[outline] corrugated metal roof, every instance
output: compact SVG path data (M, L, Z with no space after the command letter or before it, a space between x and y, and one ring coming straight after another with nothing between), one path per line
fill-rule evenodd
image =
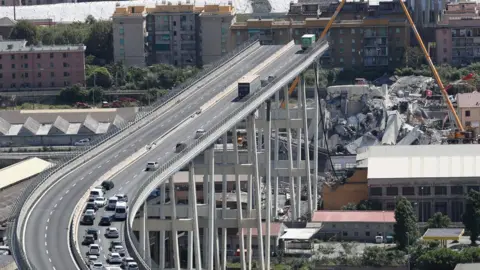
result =
M28 159L7 167L0 170L0 190L24 180L34 176L40 173L46 169L53 164L49 162L35 157Z
M394 211L316 211L313 215L312 222L359 222L382 223L386 222L391 223L397 222L395 220Z
M480 145L471 144L465 145L425 145L403 146L378 146L370 147L368 157L368 179L411 178L434 178L457 177L480 177Z
M286 233L281 236L280 239L293 240L308 240L312 238L320 229L321 228L296 228L290 229L286 229Z

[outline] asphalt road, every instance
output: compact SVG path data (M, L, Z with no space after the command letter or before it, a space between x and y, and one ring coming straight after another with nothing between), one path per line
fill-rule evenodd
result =
M164 141L159 144L144 156L138 159L111 179L115 184L115 188L107 193L106 198L122 192L132 197L140 186L140 184L148 178L151 173L143 171L147 162L156 160L160 162L173 157L175 155L174 150L175 146L180 140L188 144L193 142L195 131L201 128L207 130L244 103L240 102L230 102L238 96L235 90L232 93L225 97L219 102L211 108L201 114L193 120L176 129L174 135L166 137ZM262 76L275 75L281 73L290 68L289 63L295 60L296 57L303 56L294 54L299 50L299 46L295 46L284 54L285 56L281 57L258 73ZM103 235L105 228L100 227L102 234L99 243L101 244L103 253L101 258L106 264L106 259L109 253L108 248L111 240L104 238ZM89 226L80 226L78 238L79 243L83 239L84 231ZM115 222L111 224L122 232L125 222ZM106 212L102 209L97 212L97 220ZM85 255L88 248L83 246L82 251ZM124 242L123 235L118 239Z
M43 270L50 269L59 270L74 269L74 264L68 244L68 236L67 231L71 214L79 199L85 194L95 181L108 171L111 167L125 159L140 148L154 141L179 122L195 112L203 104L236 80L262 62L282 46L264 46L249 55L240 55L242 61L224 71L217 71L206 78L201 82L196 94L185 99L141 131L137 133L94 158L77 170L73 171L49 190L39 199L28 220L25 229L25 250L30 263L35 269ZM117 181L117 188L122 187L129 192L128 185L139 186L140 178L125 185L127 178L121 178L121 181ZM165 148L164 153L172 152L173 146L163 145L154 149ZM132 166L124 171L128 172L134 168L138 170L144 169L144 163L139 166ZM79 234L83 234L82 227ZM204 126L208 125L206 120Z

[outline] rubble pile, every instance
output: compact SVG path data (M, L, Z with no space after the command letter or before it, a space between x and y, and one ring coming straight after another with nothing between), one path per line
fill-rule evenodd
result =
M435 125L438 121L439 115L445 115L445 111L439 111L438 115L432 117L430 113L432 108L442 107L442 100L433 98L431 93L436 89L433 78L419 76L400 77L391 87L384 85L380 87L369 85L354 85L332 86L327 88L326 107L327 130L329 149L334 152L348 154L357 154L357 148L376 145L440 144L442 140L442 133L438 131ZM426 91L430 91L430 98L426 98Z

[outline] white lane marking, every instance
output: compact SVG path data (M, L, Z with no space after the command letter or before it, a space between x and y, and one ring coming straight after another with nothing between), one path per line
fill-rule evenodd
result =
M54 211L52 210L50 213L50 215L52 215Z
M162 158L158 157L157 160L160 160Z
M47 234L45 234L45 238L47 238ZM46 243L46 242L45 241L45 243Z
M46 254L49 254L48 250L46 250Z
M79 180L82 180L86 177L83 177Z
M45 228L46 232L48 230L48 226L46 226Z
M60 202L63 198L63 196L59 198Z
M99 243L101 243L101 238L97 239L99 240Z
M69 192L69 190L67 190L65 194L68 194Z
M100 165L96 168L100 169L102 166L103 165Z
M118 156L118 154L113 157L115 158L119 157Z
M135 178L139 175L136 174L132 177Z
M120 186L119 191L122 190L122 186L121 188Z
M57 270L56 269L53 265L53 268L52 266L53 270Z
M57 204L55 204L54 208L58 207L57 206Z
M52 261L50 257L49 260L50 264Z
M77 183L75 183L71 186L74 187L75 187Z
M126 152L126 149L125 149L121 152Z
M164 127L164 124L163 124L159 127Z
M126 181L126 185L127 184L131 181Z
M134 147L135 145L136 144L131 144L130 147Z
M107 259L107 257L104 253L103 257L104 255L104 259Z
M47 223L49 223L50 219L49 217L47 220Z
M105 162L107 163L111 162L110 161L110 159Z
M90 171L89 174L90 176L92 173L92 171Z

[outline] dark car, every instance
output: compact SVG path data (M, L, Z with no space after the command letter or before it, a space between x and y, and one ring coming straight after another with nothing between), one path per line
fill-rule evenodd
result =
M99 225L104 226L110 226L113 219L112 215L106 215L102 216L100 220Z
M122 242L119 240L112 240L110 243L109 250L111 250L114 246L121 245L122 245Z
M88 202L86 205L85 210L84 212L89 209L94 209L92 210L96 211L98 210L98 206L93 202Z
M175 152L178 153L182 151L186 148L187 145L184 143L177 143L176 145Z
M92 235L87 234L87 235L84 236L82 243L82 245L87 245L87 246L94 243L95 241L95 237Z
M106 181L103 181L101 185L104 189L108 191L109 190L113 189L114 188L114 184L113 182L109 180L104 180Z
M100 231L96 229L92 228L90 228L86 230L86 235L92 235L95 241L96 239L97 241L98 237L99 233L100 235Z
M84 225L94 225L94 217L90 215L84 215L81 220L81 224Z

